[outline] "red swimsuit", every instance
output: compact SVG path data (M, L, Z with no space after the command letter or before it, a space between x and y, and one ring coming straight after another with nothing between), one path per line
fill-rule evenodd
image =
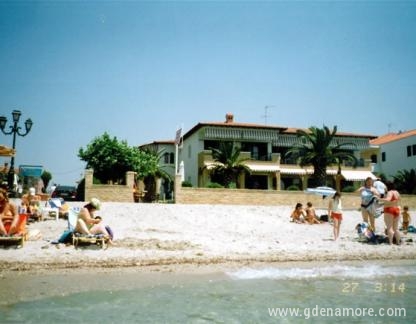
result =
M387 213L393 215L394 219L395 218L400 216L400 207L398 206L391 206L387 207L384 207L384 213ZM398 198L394 193L391 200L392 201L397 201L398 199Z

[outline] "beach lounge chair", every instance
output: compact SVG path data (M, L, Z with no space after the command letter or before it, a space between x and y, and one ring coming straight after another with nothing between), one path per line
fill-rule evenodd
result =
M17 227L17 233L14 234L9 236L0 236L0 244L5 245L16 244L21 247L23 247L24 243L27 239L27 235L26 224L28 215L26 214L19 214L19 221ZM7 221L4 225L6 230L9 231L11 224L11 222Z
M89 235L81 233L76 232L75 230L78 219L78 215L79 211L73 208L71 208L68 213L68 230L72 232L72 242L76 250L80 244L97 244L103 248L107 248L107 244L110 238L108 236L101 234Z

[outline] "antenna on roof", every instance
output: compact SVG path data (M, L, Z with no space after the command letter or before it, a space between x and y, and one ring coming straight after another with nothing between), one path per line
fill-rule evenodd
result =
M387 127L388 125L388 133L392 132L391 131L391 129L392 123L388 123Z
M275 106L271 105L266 105L264 108L265 112L263 116L262 116L265 120L265 125L267 125L267 120L269 116L270 118L270 115L268 113L268 109L272 108L273 107Z

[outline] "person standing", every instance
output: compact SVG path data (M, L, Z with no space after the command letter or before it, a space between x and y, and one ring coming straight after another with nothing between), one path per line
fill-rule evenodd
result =
M328 214L333 220L333 227L334 241L335 241L339 238L340 228L342 220L342 211L341 194L337 191L329 202L328 209Z
M401 240L400 235L399 229L400 209L400 193L396 190L393 182L387 182L387 188L388 190L385 198L380 198L384 203L384 219L386 227L387 236L390 244L393 244L393 239L396 238L396 244L400 245Z
M403 230L404 234L407 234L409 225L411 220L411 217L409 213L409 207L407 206L403 206L402 218Z
M385 198L384 197L387 191L387 187L386 186L382 181L380 177L377 177L376 181L374 181L374 186L378 192L381 198Z
M365 179L364 185L356 191L360 193L361 199L361 209L363 222L369 223L374 233L376 232L375 225L375 219L376 205L377 199L380 195L376 189L373 185L373 180L370 176Z

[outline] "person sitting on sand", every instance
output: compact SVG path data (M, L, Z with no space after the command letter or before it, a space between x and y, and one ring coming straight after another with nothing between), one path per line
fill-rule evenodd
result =
M17 233L18 229L19 216L16 207L13 203L9 202L7 191L1 187L0 192L0 235L12 235Z
M89 235L102 234L109 237L109 244L113 245L114 244L111 239L111 236L103 224L100 217L95 217L94 212L100 209L100 201L96 198L92 198L89 203L84 206L80 211L78 215L77 225L76 223L75 231L80 233Z
M300 223L304 223L305 217L306 217L305 212L301 203L297 203L290 217L291 217L291 222Z
M305 209L306 215L306 221L310 224L318 224L322 223L318 220L318 218L316 214L315 208L313 207L311 202L307 202L307 208Z

